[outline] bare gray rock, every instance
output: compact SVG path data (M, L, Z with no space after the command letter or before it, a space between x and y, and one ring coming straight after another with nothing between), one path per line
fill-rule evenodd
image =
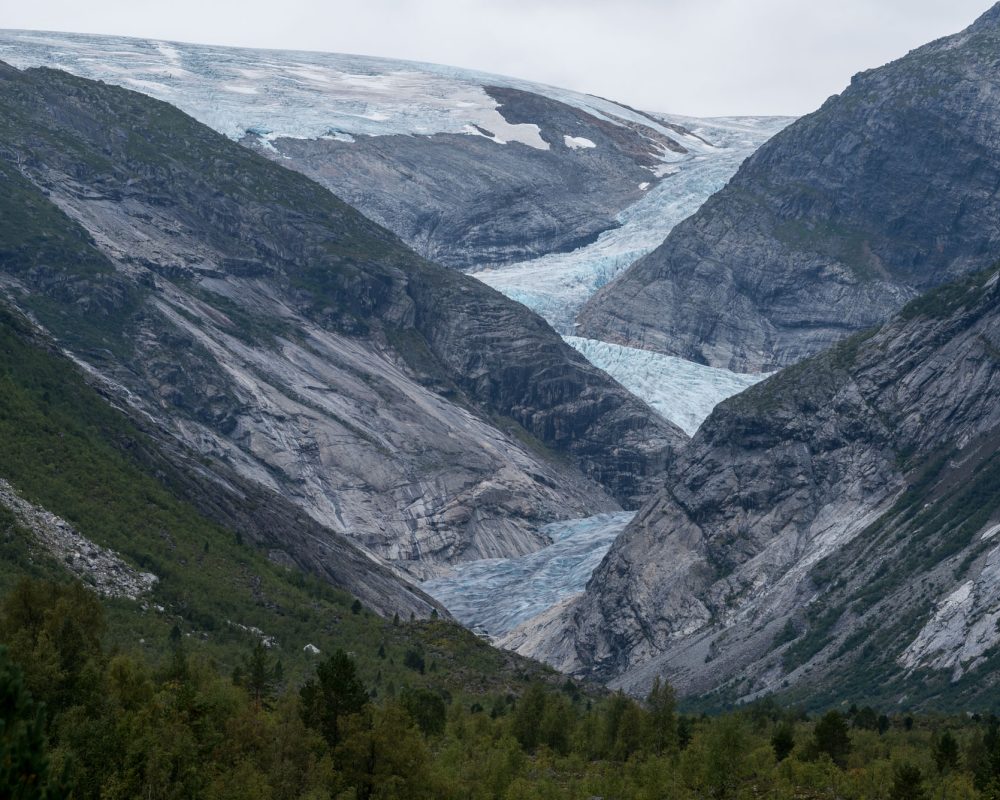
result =
M675 228L663 244L596 295L579 315L580 335L650 349L737 371L764 371L793 363L856 331L884 322L908 300L928 289L989 265L1000 249L1000 73L995 59L1000 45L1000 5L959 34L933 42L884 67L856 75L848 89L774 137L746 161L734 178L693 216Z
M457 268L481 267L523 260L551 252L568 252L594 241L601 232L617 226L616 214L643 196L644 188L659 180L655 173L664 152L685 153L682 143L664 133L664 123L651 118L647 126L603 119L566 103L531 92L499 86L486 86L485 91L500 104L498 110L509 124L537 125L547 150L516 142L497 145L492 131L483 130L481 137L461 134L354 136L352 141L293 138L264 139L249 133L243 143L315 179L377 222L396 233L424 257ZM573 138L591 144L585 147L571 147Z
M1000 638L995 622L1000 604L994 581L1000 511L1000 284L995 269L943 288L908 305L894 321L880 330L854 336L825 353L802 362L720 404L666 474L663 488L615 543L578 600L516 630L505 642L521 652L637 692L645 691L656 676L665 675L686 695L713 692L718 701L751 698L767 692L791 692L807 685L815 698L844 696L843 682L850 680L856 696L917 702L931 696L912 675L945 670L967 697L996 686L987 664Z

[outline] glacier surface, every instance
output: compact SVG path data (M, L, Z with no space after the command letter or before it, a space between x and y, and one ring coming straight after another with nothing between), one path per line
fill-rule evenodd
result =
M647 190L643 198L617 215L619 226L605 232L592 244L567 253L554 253L525 261L473 272L476 277L509 297L522 303L543 316L556 330L565 335L574 334L576 314L594 293L637 260L660 245L674 226L692 214L714 193L725 185L743 161L772 136L792 121L775 117L699 119L661 115L664 119L682 125L700 138L695 144L685 141L690 153L675 156L675 162L664 166L668 176Z
M462 564L452 575L423 582L422 588L445 605L456 618L466 626L486 633L493 637L500 636L565 599L581 591L617 536L634 517L634 512L622 512L553 523L543 527L540 532L551 539L551 545L530 554L512 559L486 559Z
M255 49L200 45L125 37L32 31L0 30L0 59L18 68L45 66L131 88L170 103L231 138L240 139L250 131L268 140L286 137L311 139L334 138L349 141L356 135L376 136L406 134L462 133L481 137L483 128L496 136L489 138L500 146L515 141L543 151L551 146L540 137L539 126L529 123L509 124L497 110L499 104L482 87L499 86L529 91L574 106L614 125L644 125L689 147L702 148L705 142L635 110L598 97L508 77L442 65L333 53ZM666 164L679 159L681 155L665 149L660 157Z
M691 437L719 402L748 388L768 376L761 374L743 374L699 364L663 354L585 338L565 336L565 341L575 348L593 364L608 373L632 393L641 398L660 414L677 425Z

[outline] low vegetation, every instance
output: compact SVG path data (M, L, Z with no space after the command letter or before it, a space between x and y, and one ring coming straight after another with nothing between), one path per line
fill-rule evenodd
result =
M420 684L418 667L409 668L414 680L391 686L363 681L355 660L341 649L322 656L304 680L288 680L276 652L259 643L247 647L238 666L230 671L198 652L176 627L166 635L159 662L142 652L103 646L107 622L100 601L83 586L24 579L0 602L0 755L0 795L21 798L414 798L474 798L506 800L525 798L884 798L888 799L1000 797L1000 725L996 718L887 716L867 707L832 710L813 719L767 701L716 717L679 715L671 688L658 683L643 703L619 694L596 697L582 693L571 681L559 686L531 683L519 693L454 694L442 688L447 677L440 667L436 682Z

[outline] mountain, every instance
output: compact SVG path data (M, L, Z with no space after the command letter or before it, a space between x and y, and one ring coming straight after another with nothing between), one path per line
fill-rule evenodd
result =
M793 363L854 332L881 323L919 293L991 264L1000 245L1000 145L996 133L1000 124L1000 74L994 57L1000 45L1000 7L994 7L964 32L927 45L886 66L857 75L845 91L779 133L747 160L728 185L669 235L663 244L598 293L579 315L579 335L648 349L739 371L765 371Z
M256 50L74 34L8 31L0 35L0 57L19 67L52 66L86 77L120 84L170 102L211 127L311 177L395 233L425 257L450 266L466 268L573 250L619 224L615 216L682 163L715 148L681 125L608 100L514 79L443 66L339 54Z
M168 440L165 447L141 427L144 420L128 418L88 384L83 373L24 318L0 305L0 453L4 469L0 481L0 526L5 550L0 582L7 591L19 575L36 573L63 581L68 570L106 596L160 601L205 629L222 624L217 616L235 594L245 593L245 605L237 622L263 624L260 611L250 601L252 583L262 592L294 593L287 567L295 564L383 614L428 615L437 606L431 598L346 537L326 530L280 496L246 481L219 463L208 465ZM324 544L306 555L299 542L320 537ZM271 566L251 549L252 545L268 554ZM272 630L279 624L269 617L267 627ZM150 580L138 580L142 568ZM103 548L108 558L94 557ZM230 575L219 581L220 570Z
M545 523L635 505L686 437L567 346L540 318L477 281L423 260L387 232L305 177L260 157L166 104L136 93L47 69L21 71L5 66L0 71L0 172L4 181L0 269L4 291L14 305L37 320L92 376L164 435L300 507L325 529L353 537L374 553L420 576L442 562L526 553L548 543L538 530ZM295 558L307 561L324 540L301 537Z
M337 54L241 49L82 34L0 31L0 57L21 68L46 66L133 89L175 105L231 139L318 181L426 256L464 270L540 314L561 334L574 334L576 314L596 290L661 243L671 229L723 185L747 156L790 120L762 117L699 119L646 113L602 98L510 78L444 66ZM671 421L689 427L689 408L727 395L690 386L671 369L654 370L646 353L622 348L597 363ZM598 350L577 338L570 341L588 357Z
M494 648L453 622L427 595L350 540L323 528L293 504L143 427L150 422L113 406L87 375L23 317L0 304L0 594L3 599L3 658L23 653L33 640L12 633L11 616L38 626L59 596L64 603L53 621L66 668L27 668L36 690L58 687L47 714L67 700L79 703L89 690L65 691L67 673L84 668L79 631L88 631L108 649L103 665L137 659L160 671L181 656L212 669L231 685L230 674L260 642L272 661L281 661L286 689L297 696L299 687L336 648L349 651L366 686L428 687L445 696L521 692L529 680L563 686L566 678L538 664ZM95 612L87 589L99 596L103 624L80 628L81 615ZM299 539L316 539L312 565L293 559ZM93 683L105 707L107 683ZM412 620L436 612L442 618ZM79 718L93 720L94 708Z
M912 301L887 326L853 336L826 352L795 365L719 405L666 474L661 491L643 507L593 575L584 594L514 632L508 642L555 665L639 692L663 674L687 695L711 694L713 704L777 693L818 705L849 699L883 704L981 703L996 693L1000 608L997 573L1000 556L1000 380L1000 283L996 266Z

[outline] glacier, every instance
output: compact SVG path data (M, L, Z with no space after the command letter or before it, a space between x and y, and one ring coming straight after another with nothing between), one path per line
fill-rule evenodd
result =
M608 373L633 394L641 398L661 415L692 436L719 402L746 389L765 378L766 374L744 374L707 366L655 352L580 337L564 336L564 340L586 357L591 363Z
M512 559L486 559L463 564L452 574L423 582L422 588L439 601L464 625L492 637L498 637L560 602L582 591L590 577L618 535L634 517L635 512L621 512L553 523L543 527L539 533L551 539L551 545L530 554Z
M571 105L616 126L644 125L689 147L699 148L705 145L699 138L635 110L602 98L510 77L443 65L336 53L222 47L126 37L33 31L0 30L0 59L18 68L45 66L131 88L170 103L212 128L238 141L250 131L267 140L286 138L350 140L353 136L418 135L457 133L480 136L482 127L494 134L498 146L514 141L539 149L549 149L535 124L509 124L497 110L499 103L488 95L483 86L500 86L534 93ZM665 149L660 156L666 165L682 155Z
M0 31L0 59L20 68L47 66L140 91L172 104L225 135L241 141L249 132L267 144L283 138L355 141L356 137L448 133L484 136L501 147L513 143L541 150L549 148L534 123L508 123L483 86L492 85L532 92L576 107L612 125L644 125L682 144L685 153L663 148L646 181L637 184L641 199L617 214L616 225L585 246L498 267L483 265L469 270L475 277L540 314L580 353L689 434L693 434L717 403L764 377L731 373L652 352L575 337L575 316L592 294L660 244L673 228L727 182L744 160L792 119L765 117L699 119L669 114L648 114L599 97L517 79L447 66L341 54L216 47L120 37L25 31ZM425 582L424 587L464 623L498 636L583 589L592 572L633 513L621 513L553 523L540 529L538 541L552 543L524 557L470 561L450 575ZM589 138L565 135L565 146L583 152L595 146Z
M788 118L763 117L698 119L671 115L668 120L682 125L700 138L687 154L675 158L666 177L647 189L643 198L617 215L619 226L602 233L595 242L567 253L554 253L504 266L472 271L475 277L540 314L561 334L574 334L576 315L591 296L637 260L659 246L674 227L693 213L714 193L725 185L743 161L772 136L792 121Z

